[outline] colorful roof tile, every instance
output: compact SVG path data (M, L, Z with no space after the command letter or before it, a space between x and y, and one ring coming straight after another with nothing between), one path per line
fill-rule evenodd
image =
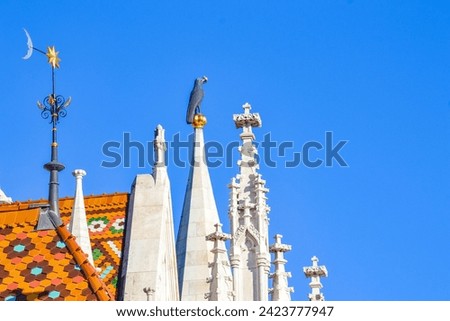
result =
M116 299L117 295L116 290L120 266L126 214L129 195L128 193L116 193L114 194L109 194L85 196L85 207L94 259L95 267L100 269L100 277L107 286L109 291ZM73 204L73 198L65 198L60 201L60 209L62 220L69 223Z
M88 262L86 256L76 242L74 237L63 224L54 230L35 231L39 214L39 208L30 208L30 204L44 204L45 200L21 202L0 205L0 300L108 300L116 298L116 288L120 263L125 216L128 200L128 193L111 194L85 197L85 204L95 264L97 271ZM67 224L70 220L73 202L73 198L62 198L60 202L60 210L62 221Z

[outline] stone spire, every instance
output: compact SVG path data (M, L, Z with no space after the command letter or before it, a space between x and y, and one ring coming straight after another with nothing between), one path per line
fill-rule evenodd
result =
M11 197L7 197L5 193L0 189L0 204L8 204L12 203L12 199Z
M155 162L152 174L138 174L132 186L126 223L126 227L121 278L123 292L119 293L119 299L130 301L143 301L147 300L164 301L179 301L175 249L175 242L170 184L165 161L165 154L166 146L163 127L158 125L154 133L154 146Z
M288 280L291 276L291 273L285 271L285 265L288 261L284 259L284 253L291 250L291 245L281 244L282 235L278 234L274 237L276 242L270 246L270 252L274 254L274 259L272 263L274 264L275 270L270 276L273 280L273 287L270 291L272 295L272 301L290 301L291 299L290 293L293 292L293 288L288 286Z
M212 301L233 301L234 299L233 286L230 265L224 242L232 237L228 234L223 233L221 228L222 224L215 224L216 231L206 237L206 240L214 242L214 246L212 250L214 254L214 260L210 263L211 269L211 277L207 279L210 286L210 292L206 293L205 297Z
M315 256L311 258L313 265L311 266L303 268L304 273L307 278L311 278L311 281L309 285L311 288L312 292L309 296L309 301L325 301L324 295L319 291L323 287L320 281L320 277L328 277L328 272L325 266L318 266L319 259Z
M214 261L213 242L205 242L205 237L215 232L214 224L220 222L208 169L205 158L203 128L206 123L206 117L200 114L196 114L193 121L194 131L194 138L190 172L187 185L182 213L177 238L176 246L178 270L180 295L182 301L198 301L205 300L205 293L210 292L210 286L206 281L211 275L211 271L209 263Z
M270 257L268 241L268 213L271 209L267 206L265 194L269 191L265 186L265 182L257 172L259 168L256 157L257 150L253 143L255 137L252 131L252 127L261 127L262 122L258 113L250 113L251 106L247 103L243 105L244 113L233 115L236 128L242 128L241 139L243 144L238 148L242 158L238 162L241 171L232 181L230 185L229 216L232 235L230 251L230 256L236 300L263 301L268 300L268 276L270 268Z
M89 263L94 267L94 263L91 244L86 216L82 184L82 178L86 175L86 171L80 169L72 171L72 175L76 178L76 185L74 201L70 223L69 230L76 238L77 243L83 251L88 257Z

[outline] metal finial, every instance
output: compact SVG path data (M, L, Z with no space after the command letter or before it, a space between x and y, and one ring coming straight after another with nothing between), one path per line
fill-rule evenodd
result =
M48 59L48 63L53 67L51 68L60 68L59 63L61 60L58 56L59 52L56 51L55 46L51 46L53 47L47 47L47 50L46 55Z
M53 212L59 218L59 191L58 172L62 171L65 167L58 160L57 124L59 123L60 118L64 118L67 114L66 108L70 105L71 101L70 96L67 100L62 96L56 94L55 85L55 69L60 68L59 64L61 60L58 56L59 52L55 50L55 46L47 47L47 51L45 52L35 47L28 32L24 29L27 39L28 52L22 59L28 59L31 57L33 50L37 51L46 56L51 67L52 77L52 90L50 94L44 98L42 102L38 101L37 105L41 112L41 116L44 120L50 118L50 123L52 126L51 160L43 166L44 168L50 172L49 193L49 205L50 207L47 213ZM53 228L49 223L48 216L49 215L45 214L40 216L38 225L38 229L49 229Z

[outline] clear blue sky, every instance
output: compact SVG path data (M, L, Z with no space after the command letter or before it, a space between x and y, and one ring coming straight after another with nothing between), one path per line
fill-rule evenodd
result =
M260 140L269 131L276 142L292 141L296 152L308 141L325 142L325 132L332 131L334 140L350 140L340 152L350 167L285 168L281 156L275 169L261 164L261 171L270 189L270 234L281 233L294 250L287 254L287 270L292 272L291 285L295 287L294 299L304 300L310 288L301 270L315 254L329 270L329 278L323 281L325 297L330 300L450 300L450 217L450 1L342 0L238 1L217 2L205 1L22 1L5 0L0 3L1 127L0 187L16 201L47 197L48 174L41 166L49 160L50 125L41 118L35 103L50 93L50 68L44 56L36 52L27 62L21 59L27 50L23 27L27 28L37 48L55 45L62 60L57 75L57 93L74 98L67 114L59 126L60 159L68 168L60 174L61 196L72 196L74 191L73 168L83 168L88 172L84 186L86 195L128 190L136 174L151 172L150 165L140 169L134 153L130 168L103 168L102 145L109 141L121 141L124 132L130 133L132 141L152 141L154 127L161 122L169 139L178 132L183 140L193 131L184 121L185 110L194 78L207 74L203 110L209 120L204 137L225 144L238 140L239 131L234 128L231 114L242 112L241 105L248 101L262 117L263 127L254 131ZM234 160L232 169L223 166L210 170L221 218L227 230L228 182L238 172ZM175 222L179 221L188 171L169 162ZM323 157L323 151L313 155Z

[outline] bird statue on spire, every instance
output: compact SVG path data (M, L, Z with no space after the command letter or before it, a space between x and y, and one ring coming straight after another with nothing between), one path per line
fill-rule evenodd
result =
M208 78L205 76L196 79L194 83L194 86L191 92L187 111L186 116L186 120L187 124L192 124L194 120L194 115L199 114L200 112L200 105L204 97L203 84L207 82Z

